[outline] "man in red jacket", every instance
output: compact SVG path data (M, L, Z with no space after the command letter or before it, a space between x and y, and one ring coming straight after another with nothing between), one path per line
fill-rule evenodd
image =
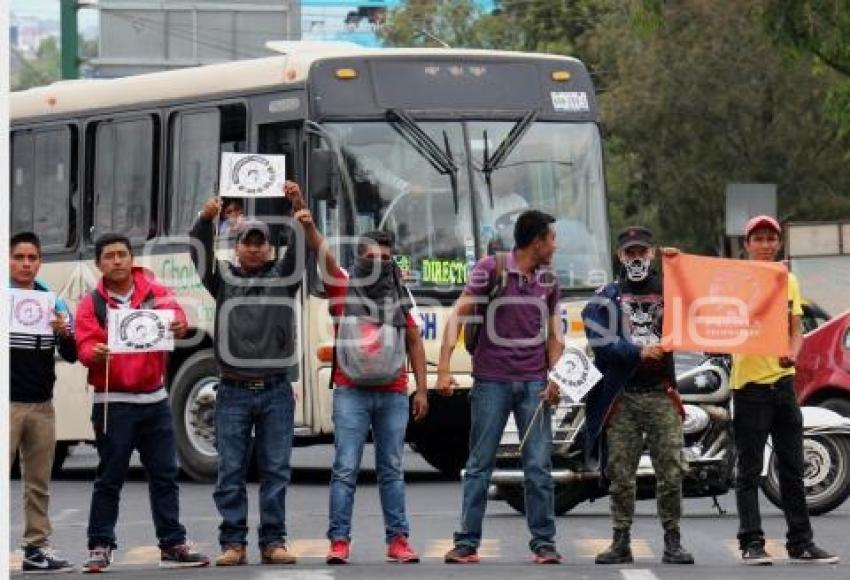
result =
M197 552L187 542L185 529L179 521L179 499L175 442L172 417L165 388L166 352L150 352L110 354L107 345L106 321L108 309L159 309L175 311L170 329L176 338L184 337L188 328L185 313L169 289L155 280L152 272L133 265L133 256L129 239L119 234L104 234L95 243L95 263L103 275L95 290L84 298L79 305L76 322L76 337L79 361L89 369L88 381L95 391L91 418L95 434L99 460L90 509L88 529L89 557L82 571L91 573L100 572L109 567L116 545L115 526L118 518L119 500L132 452L137 450L148 477L152 515L161 553L160 567L204 566L209 564L208 557Z

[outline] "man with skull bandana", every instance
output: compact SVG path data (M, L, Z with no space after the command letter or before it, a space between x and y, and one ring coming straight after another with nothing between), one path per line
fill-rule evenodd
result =
M655 253L650 230L632 225L620 233L617 240L619 260L622 266L617 280L601 288L582 313L589 342L594 351L595 361L605 377L588 397L588 436L595 439L604 424L607 437L607 463L604 474L609 479L613 525L613 541L610 547L596 556L596 564L620 564L633 562L630 546L630 531L635 507L636 471L646 441L656 475L658 511L664 530L664 563L693 564L693 556L681 546L679 524L681 513L681 481L686 467L682 455L681 405L676 389L673 355L661 348L663 302L661 275L651 266Z

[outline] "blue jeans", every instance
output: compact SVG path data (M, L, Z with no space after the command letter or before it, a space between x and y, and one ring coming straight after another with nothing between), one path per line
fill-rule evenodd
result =
M168 400L148 404L109 403L107 414L108 425L104 433L104 403L93 404L91 416L99 459L91 502L87 535L89 550L97 545L117 546L115 527L118 517L120 496L133 450L137 450L147 474L152 517L160 547L167 547L186 542L186 531L179 521L179 492L176 480L178 472L173 422Z
M402 459L405 435L409 414L409 403L406 394L381 392L358 388L338 387L334 389L333 404L333 420L335 432L335 456L330 486L329 528L327 534L329 539L351 539L351 522L356 484L365 442L371 425L375 447L376 469L387 543L398 535L409 536L409 526L405 509L405 492Z
M470 451L462 484L463 493L460 530L454 534L455 545L464 545L477 549L480 544L489 486L499 444L510 412L513 412L521 438L527 431L532 418L541 400L539 396L546 386L545 381L509 382L488 382L476 380L471 391L471 423L469 447ZM550 410L546 405L531 427L522 454L522 462L524 473L524 494L527 522L532 537L529 544L532 551L544 546L554 546L555 529L554 506L554 486L551 474L551 459L552 439Z
M269 381L265 388L255 389L222 379L217 391L215 418L216 424L216 443L219 459L217 482L213 497L222 519L219 529L219 541L222 547L232 544L247 544L247 518L248 508L246 482L251 453L252 429L261 483L259 491L260 524L258 529L259 545L263 548L284 543L286 538L285 517L285 495L291 472L290 461L294 432L294 397L291 384L283 378Z

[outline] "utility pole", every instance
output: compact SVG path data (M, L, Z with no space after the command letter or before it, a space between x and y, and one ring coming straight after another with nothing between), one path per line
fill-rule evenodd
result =
M60 0L60 43L61 65L61 78L64 80L79 78L79 74L78 39L79 35L78 22L78 15L79 5L77 0Z

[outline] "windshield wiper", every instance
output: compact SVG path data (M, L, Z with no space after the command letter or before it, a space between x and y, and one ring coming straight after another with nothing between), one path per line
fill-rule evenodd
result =
M490 205L491 209L494 208L494 204L492 190L492 173L502 165L506 159L518 144L527 131L535 121L538 115L538 111L532 110L524 115L511 129L501 142L492 156L489 156L488 138L485 130L484 139L484 162L481 170L484 175L488 191Z
M387 112L387 117L393 128L441 174L449 177L451 184L455 213L459 213L457 174L459 169L452 156L448 141L447 133L443 133L446 144L446 151L441 150L439 146L419 125L406 111L390 108Z

